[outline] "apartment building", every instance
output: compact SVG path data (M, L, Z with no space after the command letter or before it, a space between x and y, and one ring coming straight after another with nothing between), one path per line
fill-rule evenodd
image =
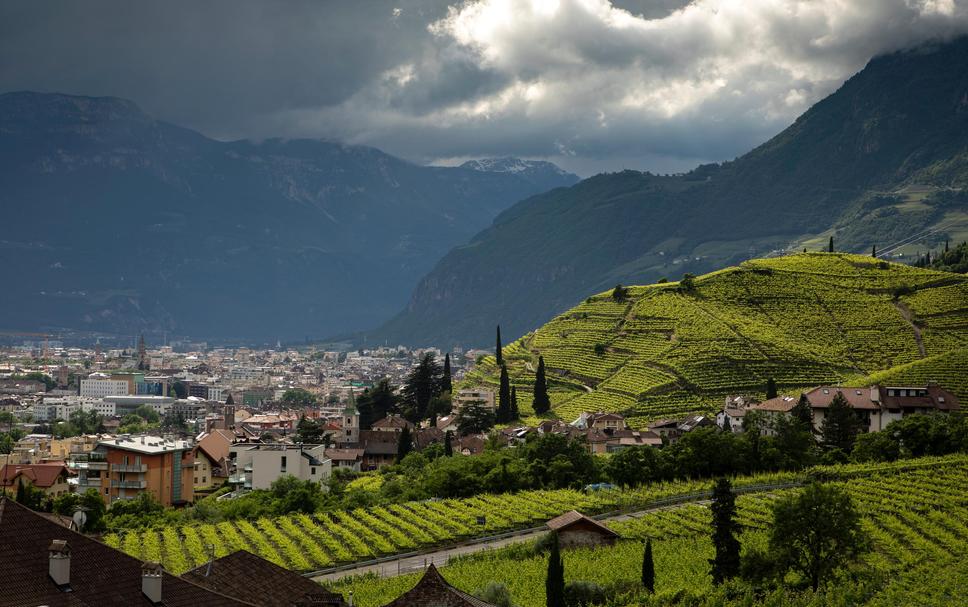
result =
M315 482L322 482L329 478L332 470L332 461L325 456L325 445L257 444L235 444L230 447L230 457L234 462L236 473L230 479L230 483L240 486L245 489L268 489L273 482L284 475L291 475L301 480L307 480Z
M84 397L102 398L112 396L124 396L132 393L129 389L129 381L125 379L91 378L80 380L79 396Z
M83 491L90 487L97 488L107 505L119 500L132 499L147 491L164 506L179 505L192 502L194 498L194 445L188 441L167 439L155 436L139 436L134 437L121 437L99 442L92 452L73 456L68 465L78 476L78 490Z

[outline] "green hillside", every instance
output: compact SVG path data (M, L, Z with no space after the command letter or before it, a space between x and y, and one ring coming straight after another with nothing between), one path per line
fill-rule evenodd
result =
M529 410L534 373L539 354L545 358L554 414L570 422L583 411L602 410L624 412L636 426L653 419L715 410L730 393L763 397L768 378L774 378L781 392L795 393L820 384L877 379L944 382L968 400L968 384L963 376L968 345L968 277L880 261L867 256L833 253L803 253L753 261L695 278L691 291L679 282L629 287L626 299L617 302L610 291L596 295L504 348L504 354L524 412ZM498 371L493 357L487 357L464 379L463 386L497 384Z
M698 274L783 251L825 250L832 235L839 250L865 254L875 246L881 255L902 261L968 238L968 36L947 43L877 57L833 94L813 106L780 134L734 161L700 166L686 174L661 176L631 171L600 175L517 203L466 244L451 250L417 286L406 309L367 338L374 342L450 345L488 345L495 321L500 320L508 334L521 334L577 304L586 294L612 287L615 283L644 284L690 272Z

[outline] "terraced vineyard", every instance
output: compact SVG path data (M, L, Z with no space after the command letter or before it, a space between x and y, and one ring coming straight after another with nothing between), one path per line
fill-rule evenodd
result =
M426 501L351 510L236 521L109 534L104 542L138 558L162 562L169 571L180 573L206 562L212 553L218 558L240 549L248 550L281 566L300 571L314 570L375 557L454 543L460 540L534 526L571 509L593 513L641 507L657 499L709 489L710 483L706 481L668 483L629 491L601 491L588 494L572 490L532 491L501 495L482 495L470 498ZM741 484L783 483L794 480L794 474L776 473L744 477ZM478 523L478 516L486 517L483 525Z
M518 390L521 412L528 413L538 355L545 357L554 414L568 422L587 409L624 412L632 425L641 426L653 419L709 411L721 405L726 395L739 393L763 397L767 378L774 378L781 391L793 394L822 384L891 376L934 379L968 400L964 376L954 373L954 363L965 356L950 353L968 347L968 279L964 276L884 262L869 257L844 254L810 253L753 261L696 278L693 291L682 291L678 282L629 288L627 299L617 303L608 292L599 294L504 348L510 376ZM493 357L487 357L465 379L462 386L497 385L498 372Z
M796 605L859 604L845 599L853 591L869 593L862 604L940 606L960 603L968 577L968 506L963 488L968 481L968 458L954 456L925 461L925 465L906 469L893 465L856 469L835 483L850 491L874 545L862 568L883 576L884 583L868 589L837 587L841 602L809 602L809 596ZM587 580L603 586L626 583L634 588L639 578L644 538L653 538L658 598L666 597L671 604L759 605L750 597L749 602L709 602L672 600L677 593L707 594L713 591L707 560L714 554L710 536L711 514L706 505L691 504L649 513L640 518L608 524L625 538L613 547L571 550L564 553L566 580ZM449 582L468 592L476 592L493 580L509 587L514 603L523 607L543 607L546 556L523 555L518 547L463 557L440 569ZM381 579L372 576L342 580L331 587L342 593L352 590L356 605L368 607L384 604L414 585L418 574ZM765 547L772 518L771 503L785 491L741 496L737 499L739 517L745 529L741 539L745 547ZM768 605L786 605L774 597ZM630 597L628 604L638 604Z

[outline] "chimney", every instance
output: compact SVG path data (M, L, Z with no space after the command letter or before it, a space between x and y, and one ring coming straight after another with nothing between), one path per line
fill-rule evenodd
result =
M70 550L66 540L53 540L49 548L49 577L62 589L69 589L70 575Z
M875 403L880 404L880 400L879 387L876 385L872 385L870 388L870 400Z
M155 605L162 605L162 589L163 567L158 563L149 561L144 563L141 568L142 574L142 593Z

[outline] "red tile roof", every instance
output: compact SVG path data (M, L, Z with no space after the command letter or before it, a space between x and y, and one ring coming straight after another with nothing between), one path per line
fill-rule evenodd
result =
M65 478L70 472L64 463L32 464L8 464L0 468L0 486L9 487L17 485L18 479L22 476L30 481L30 484L38 488L45 489L52 487L62 474Z
M880 406L871 399L871 393L870 388L846 387L821 386L805 394L813 408L828 408L833 400L837 393L841 393L854 409L865 410L879 410Z

